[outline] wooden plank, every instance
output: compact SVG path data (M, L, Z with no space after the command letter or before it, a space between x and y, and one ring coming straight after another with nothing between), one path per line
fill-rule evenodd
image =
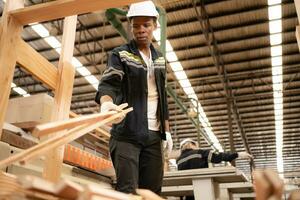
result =
M33 130L33 135L40 137L56 131L59 131L72 128L79 125L83 123L94 123L96 122L103 117L100 112L96 114L87 115L83 116L79 116L75 118L62 120L60 121L56 121L49 123L36 126L34 132ZM121 109L123 109L127 107L129 105L126 103L119 105L120 110Z
M64 199L74 199L74 200L78 198L79 194L84 191L84 188L80 185L76 183L72 182L68 180L61 180L55 187L55 192L56 196L57 196Z
M1 140L2 141L11 145L15 147L23 149L27 149L35 145L36 145L36 143L23 137L22 137L11 132L6 130L3 130Z
M24 6L23 0L8 0L5 5L3 15L1 19L1 25L0 23L1 28L0 43L0 90L1 93L0 98L0 139L1 137L2 129L4 121L6 114L9 97L11 89L11 85L13 78L17 57L16 59L16 42L20 37L22 29L22 25L20 25L18 21L7 13L11 11L20 8Z
M32 132L36 126L40 124L40 122L34 121L28 121L26 122L22 122L12 123L13 125L18 127L24 130Z
M106 129L107 126L106 126L102 128L99 128L95 129L96 132L100 134L101 135L97 135L100 137L104 137L103 136L107 138L110 138L110 134ZM71 111L70 112L70 117L75 117L80 116L75 113ZM101 140L107 142L107 140L103 140L103 139Z
M72 94L75 74L75 68L71 64L71 60L73 56L76 28L77 20L77 16L65 17L64 24L62 43L62 48L58 66L58 79L57 84L55 89L54 104L53 112L51 121L55 121L59 120L68 119L71 105ZM61 172L63 160L64 150L64 146L60 146L62 147L58 147L49 153L46 157L43 175L44 178L51 181L56 182L60 179ZM60 135L62 133L56 133L56 135Z
M24 164L27 162L31 159L33 159L50 151L54 148L55 148L68 143L95 129L97 127L101 127L101 126L111 122L116 119L127 114L127 113L132 111L132 108L128 108L118 113L112 115L111 113L103 113L103 115L104 119L94 124L83 125L70 130L62 135L58 135L53 137L38 144L30 148L23 151L8 158L0 161L0 169L2 169L16 162L21 162L19 163Z
M62 18L73 15L77 15L95 11L111 8L124 6L136 2L143 1L141 0L115 0L111 1L103 0L57 0L51 2L35 5L21 9L11 12L14 17L20 21L20 23L24 25L36 22L40 22L52 20Z
M17 63L22 67L47 86L52 90L56 88L56 84L58 79L58 72L57 68L41 55L34 49L22 39L18 39L20 40L17 40L17 48L15 49L17 52Z

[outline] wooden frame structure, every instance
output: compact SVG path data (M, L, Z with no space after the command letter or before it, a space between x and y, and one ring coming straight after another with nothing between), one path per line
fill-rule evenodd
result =
M73 54L76 28L77 15L93 11L115 7L118 7L141 1L142 0L116 0L112 1L102 0L58 0L46 3L31 6L24 8L24 0L7 0L5 5L3 14L1 19L0 34L0 93L0 139L6 113L16 62L26 70L47 86L54 91L55 96L54 100L55 104L52 114L52 121L68 119L69 117L71 101L75 70L71 63L71 59ZM21 33L23 26L32 23L40 22L57 19L64 18L64 29L62 43L62 50L59 61L58 68L54 66L25 42L21 38ZM60 178L64 147L57 147L55 151L51 151L47 157L44 172L44 177L49 180L56 181ZM55 133L59 135L64 133ZM71 115L75 115L73 112Z

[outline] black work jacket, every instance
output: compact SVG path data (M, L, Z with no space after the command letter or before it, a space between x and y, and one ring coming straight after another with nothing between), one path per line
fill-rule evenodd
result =
M185 149L187 150L183 150L181 154L177 160L178 170L196 169L199 168L208 168L208 164L209 162L214 163L219 163L223 161L229 161L229 162L237 158L238 157L238 153L214 153L210 150L200 149Z
M122 122L118 124L114 124L111 130L111 136L120 141L125 141L133 143L142 143L147 138L148 132L147 103L148 94L147 71L147 67L140 54L135 41L133 39L131 42L122 46L113 49L109 56L106 69L101 78L95 100L99 104L101 96L108 95L112 98L114 103L118 105L124 103L128 103L129 107L133 107L133 111L128 114ZM160 131L162 139L166 139L165 132L165 121L169 118L166 92L165 88L166 68L166 63L164 57L152 45L150 46L154 69L155 79L159 98L158 105L157 116L160 122Z

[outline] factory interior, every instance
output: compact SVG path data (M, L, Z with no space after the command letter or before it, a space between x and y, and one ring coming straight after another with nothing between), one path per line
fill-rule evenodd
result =
M174 146L161 147L164 167L161 192L156 194L146 187L129 194L116 189L117 177L110 153L111 132L116 125L112 122L122 116L126 118L133 113L135 108L118 106L119 112L102 112L101 105L95 101L96 94L108 74L109 60L112 50L136 39L131 30L132 19L127 18L129 6L142 0L0 0L0 190L0 200L29 200L33 199L42 200L188 200L189 195L198 200L289 200L300 200L300 25L300 0L153 0L158 14L157 27L153 32L152 44L160 52L165 61L164 88L166 93L171 139ZM208 168L178 170L178 159L187 140L199 147L217 155L228 152L237 152L234 160L230 162L211 163L208 157ZM251 155L251 159L240 159L241 151ZM266 178L268 183L259 180L259 176ZM143 86L135 85L137 89Z

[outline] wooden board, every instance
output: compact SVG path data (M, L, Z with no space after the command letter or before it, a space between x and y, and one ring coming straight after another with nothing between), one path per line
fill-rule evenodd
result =
M62 48L58 66L58 81L55 89L54 104L53 112L51 121L55 121L59 120L68 119L71 105L73 86L75 74L75 68L71 64L71 60L73 56L74 45L75 39L77 16L71 16L64 19L64 25L62 43ZM64 146L62 146L52 150L46 157L45 165L43 173L43 177L56 183L60 178L64 152ZM55 135L60 135L63 133L58 133Z
M35 127L40 124L40 122L34 121L25 121L27 122L22 122L12 123L13 125L18 127L26 131L32 132Z
M11 12L11 13L18 21L24 25L36 22L40 22L57 19L67 17L65 16L77 15L95 11L102 10L110 8L119 7L131 4L132 3L141 1L143 0L115 0L111 1L105 0L58 0L50 2L36 5L35 5L21 9Z
M57 68L46 59L28 44L20 38L17 42L16 45L17 45L16 49L17 53L17 63L23 68L30 73L40 81L46 84L46 86L50 88L50 89L54 89L56 86L57 81L58 77L58 72Z
M36 145L36 143L32 141L18 135L16 135L16 134L6 130L3 130L1 140L2 141L11 145L15 147L23 149L27 149L35 145Z
M55 193L57 197L68 199L72 199L76 200L78 197L80 193L84 191L84 188L80 185L70 181L66 180L61 180L55 187Z
M20 38L22 27L17 20L12 17L7 13L15 9L20 8L24 6L23 0L8 0L5 5L4 11L1 20L0 26L2 27L1 31L0 42L0 89L1 93L0 98L0 139L1 137L2 129L7 108L9 98L11 89L11 85L13 78L16 62L17 58L15 49L17 48L16 41Z
M51 118L51 114L53 107L54 101L52 97L45 93L41 93L43 94L38 94L32 95L28 97L18 97L10 99L8 104L6 118L5 116L5 121L12 124L13 123L26 122L31 121L35 121L40 123L44 123L49 122Z

